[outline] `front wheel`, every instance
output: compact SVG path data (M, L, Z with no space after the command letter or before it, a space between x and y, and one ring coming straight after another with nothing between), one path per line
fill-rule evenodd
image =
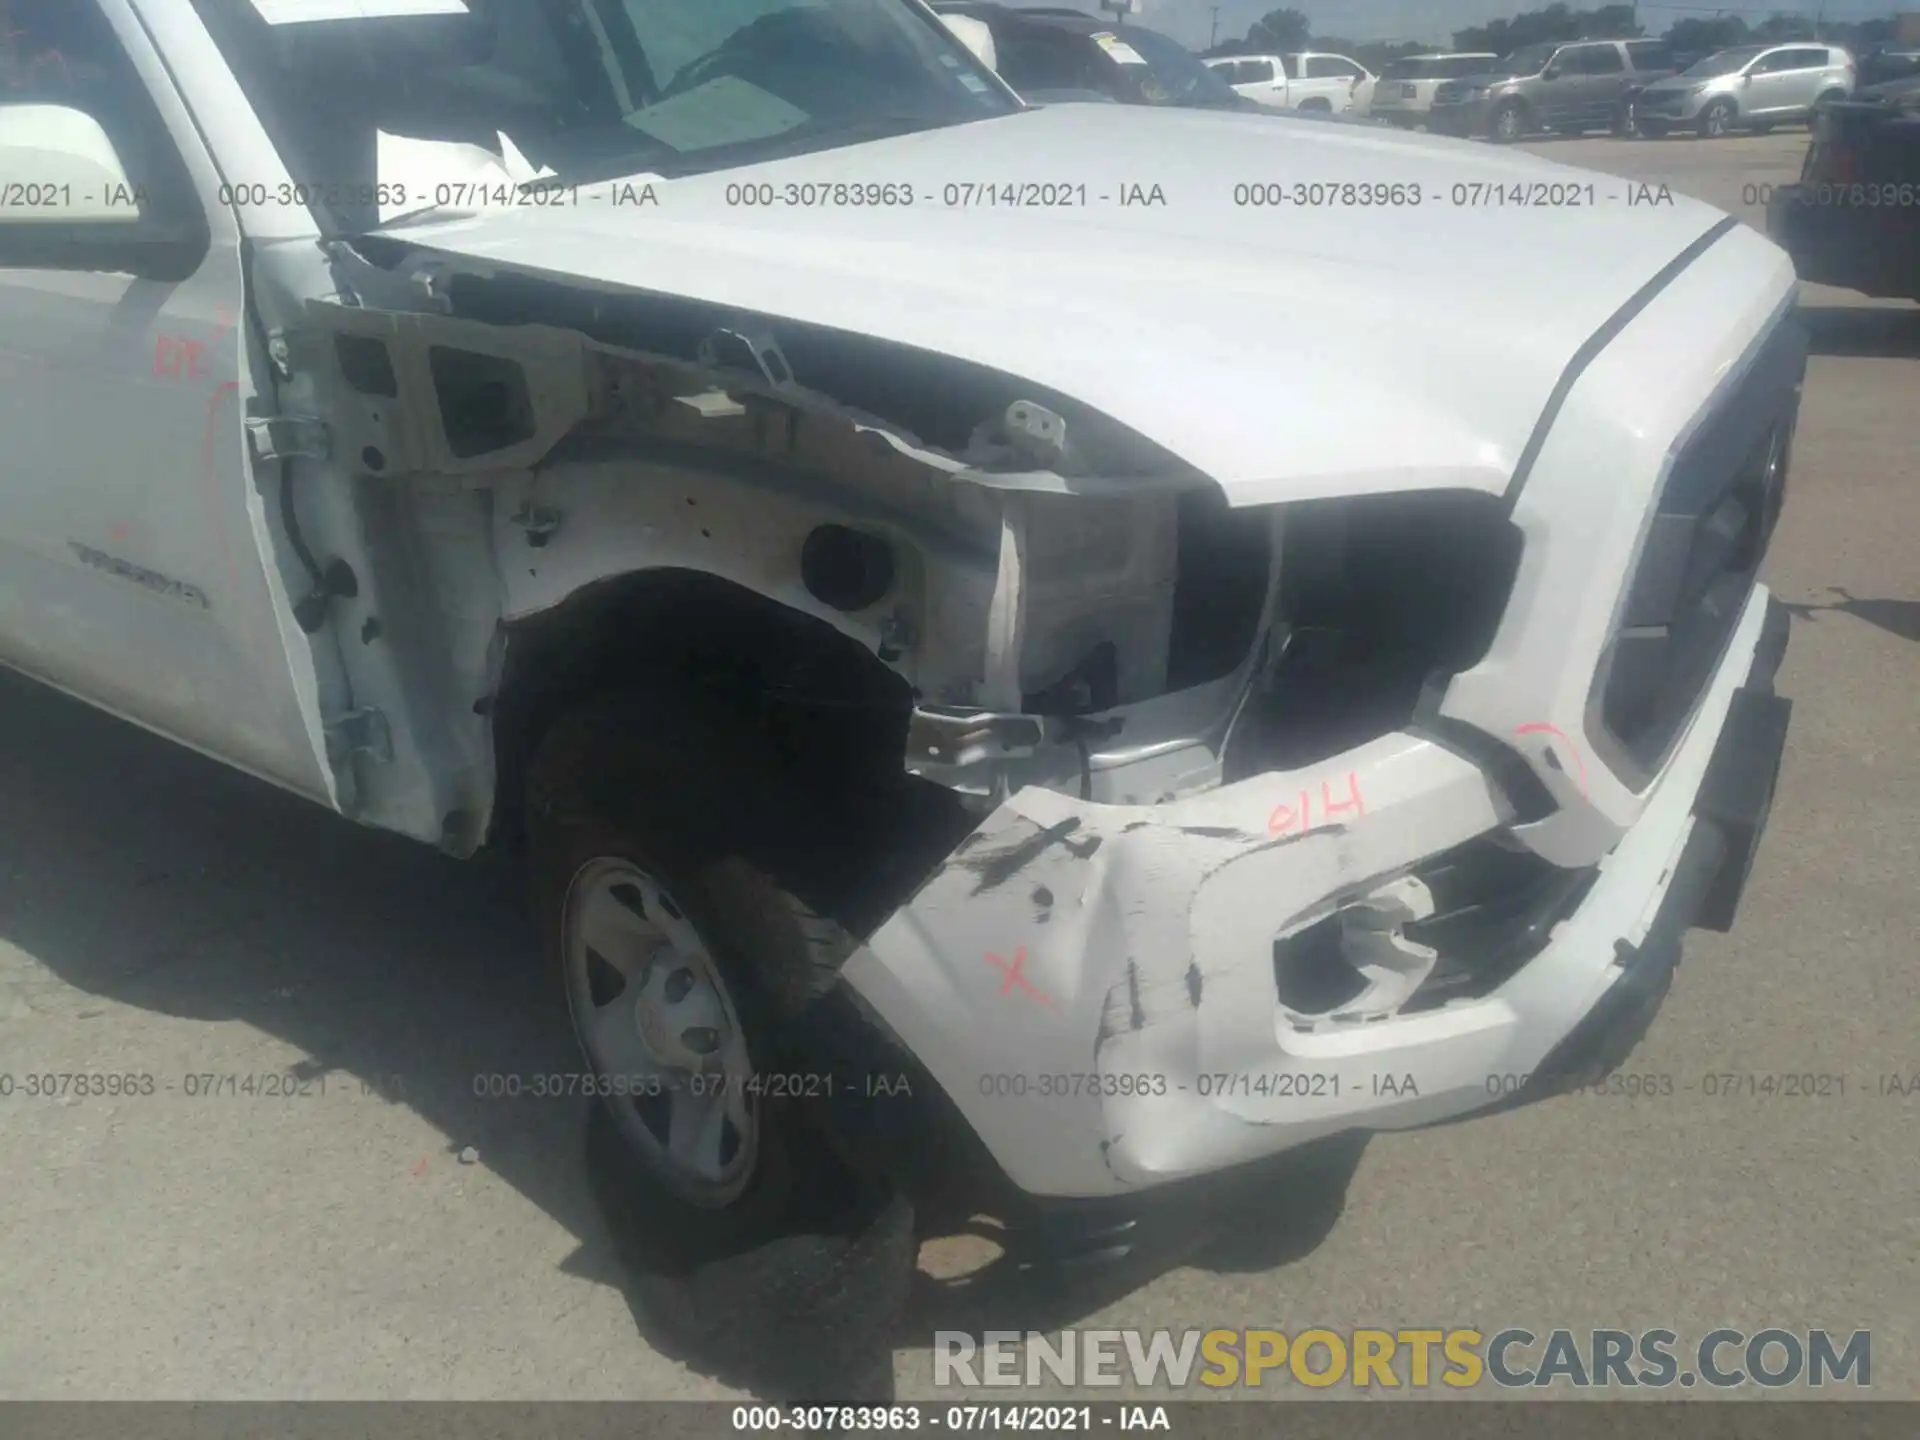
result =
M853 942L796 896L779 870L807 832L808 811L765 742L722 710L684 697L641 696L600 701L565 716L547 732L528 771L527 824L536 911L591 1083L619 1145L624 1184L669 1267L687 1271L820 1224L833 1225L863 1204L862 1181L841 1162L793 1094L804 1087L763 1083L792 1067L781 1046L785 1028L833 984Z
M1517 102L1510 101L1501 105L1494 115L1491 130L1491 136L1497 143L1508 144L1513 143L1523 138L1528 130L1527 114L1524 106Z
M1666 137L1670 132L1670 127L1666 122L1637 117L1635 124L1637 132L1642 138L1659 139Z
M1733 127L1736 111L1732 102L1724 98L1713 100L1703 111L1698 120L1698 132L1702 138L1724 138Z

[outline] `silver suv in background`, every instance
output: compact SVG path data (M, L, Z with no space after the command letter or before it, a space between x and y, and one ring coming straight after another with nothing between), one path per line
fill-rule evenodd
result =
M1762 133L1778 123L1808 122L1819 103L1846 98L1855 90L1856 66L1846 50L1817 43L1740 47L1719 51L1678 74L1648 86L1634 101L1634 119L1639 132L1654 138L1680 127L1692 127L1705 137L1719 137L1739 127Z
M1544 42L1519 49L1475 76L1440 83L1428 115L1428 128L1445 133L1487 137L1506 144L1543 130L1572 135L1603 127L1623 135L1631 132L1634 96L1651 83L1674 73L1672 53L1664 42L1652 40L1602 40L1569 42Z
M1376 118L1410 129L1425 123L1437 89L1443 81L1463 79L1486 71L1497 63L1499 57L1490 53L1440 53L1408 57L1390 62L1383 68L1374 88L1371 112Z

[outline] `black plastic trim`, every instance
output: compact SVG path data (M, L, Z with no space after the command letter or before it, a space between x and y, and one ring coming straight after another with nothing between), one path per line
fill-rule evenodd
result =
M1689 266L1741 222L1729 216L1686 247L1641 288L1580 347L1561 374L1525 446L1502 498L1509 514L1515 508L1538 455L1567 398L1584 371L1610 342Z

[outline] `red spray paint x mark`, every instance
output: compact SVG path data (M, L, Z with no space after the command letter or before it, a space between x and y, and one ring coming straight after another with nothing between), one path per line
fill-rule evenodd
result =
M1024 969L1027 958L1027 949L1023 946L1015 950L1011 963L996 954L990 953L985 958L1001 972L1002 980L999 995L1004 996L1015 992L1016 987L1024 992L1037 1003L1044 1005L1053 1005L1053 999L1041 991L1025 976Z
M1516 736L1535 734L1546 734L1558 739L1572 756L1576 771L1576 781L1584 799L1588 794L1588 783L1582 755L1580 750L1563 731L1556 726L1545 722L1535 722L1517 726L1515 732ZM1550 746L1547 752L1550 760L1556 757Z

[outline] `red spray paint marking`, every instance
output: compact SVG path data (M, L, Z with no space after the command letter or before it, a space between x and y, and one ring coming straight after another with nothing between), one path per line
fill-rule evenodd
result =
M209 345L188 336L160 334L156 336L152 362L152 373L155 378L171 380L201 380L214 373L209 364ZM239 315L227 305L216 305L213 309L216 343L238 324Z
M1588 785L1583 756L1578 746L1558 727L1546 722L1533 722L1518 726L1515 731L1516 737L1534 734L1546 734L1558 739L1572 756L1576 771L1576 782L1584 799L1588 794ZM1553 752L1550 746L1547 753L1552 756Z
M1283 802L1275 806L1268 818L1267 829L1270 835L1277 836L1289 833L1303 834L1312 829L1312 798L1308 789L1302 789L1297 795L1297 805ZM1348 771L1345 777L1345 786L1348 799L1344 802L1337 801L1332 781L1322 781L1320 788L1320 808L1322 823L1329 822L1337 815L1351 811L1364 816L1366 808L1356 772Z
M1023 946L1015 950L1011 963L996 954L990 953L985 958L1003 974L999 995L1004 996L1015 992L1016 987L1024 992L1037 1003L1044 1005L1053 1005L1053 999L1042 992L1025 976L1024 969L1027 958L1027 949Z
M206 348L200 341L189 338L162 334L156 337L152 363L152 373L157 378L173 380L194 380L203 378L210 373L206 360Z

